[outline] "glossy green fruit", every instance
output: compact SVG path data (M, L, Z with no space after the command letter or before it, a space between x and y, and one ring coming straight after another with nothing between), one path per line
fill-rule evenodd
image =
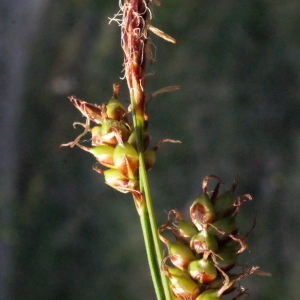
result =
M240 243L234 240L231 239L228 241L219 248L223 250L221 251L228 251L236 253L240 250L241 246Z
M168 272L172 275L182 276L183 275L189 276L189 274L186 270L182 270L176 267L172 267L168 266L167 269Z
M150 142L150 135L148 131L146 129L143 134L143 143L144 149L145 151L148 147ZM129 143L134 146L135 149L137 149L137 144L135 132L132 132L128 139L128 143Z
M203 224L210 223L214 221L215 219L215 213L213 205L210 200L207 194L208 193L203 193L195 200L190 208L190 217L192 221L199 231L203 228Z
M122 174L119 170L113 169L108 169L103 172L105 180L108 185L121 192L126 193L127 193L133 190L136 190L138 184L137 180L127 178L127 177Z
M115 98L111 98L106 106L106 113L108 117L114 120L120 121L121 120L127 121L127 114L125 109L121 102Z
M216 212L216 218L219 219L226 217L232 214L236 208L234 205L235 201L235 197L233 192L230 190L228 191L227 191L217 197L214 204L215 214Z
M188 274L183 274L179 275L172 275L169 277L171 284L170 288L173 294L180 299L190 299L195 300L198 295L199 295L200 291L199 285L193 280L191 278Z
M237 232L238 228L238 227L235 216L230 216L225 218L224 218L213 223L211 224L218 229L216 229L211 226L209 226L208 230L209 234L213 235L220 241L225 241L228 239L228 235L230 234L234 234Z
M217 277L217 270L213 263L209 260L201 259L200 260L196 260L191 262L188 267L188 270L190 274L193 279L198 281L203 284L207 284L213 280Z
M131 133L130 132L128 127L123 123L122 122L119 126L120 132L122 139L123 142L127 141Z
M236 251L232 251L229 249L225 247L220 247L219 251L217 253L216 259L219 267L223 270L227 271L231 269L236 265L238 257L238 253L237 255Z
M198 253L202 253L206 251L211 251L216 252L218 249L218 243L215 237L211 234L209 234L206 230L202 230L193 236L190 242L190 246L192 250L194 250Z
M104 166L111 168L115 168L114 161L114 150L116 150L112 147L107 145L102 145L91 148L78 144L76 145L81 148L81 149L90 153L94 155L98 162Z
M177 223L176 227L172 227L172 230L176 238L176 239L180 240L185 243L189 245L192 238L194 236L198 234L198 230L197 229L194 225L193 223L182 220L179 220Z
M144 159L146 171L149 171L151 169L155 162L156 158L156 152L152 149L147 149L144 153Z
M136 150L132 145L127 142L125 142L122 144L119 143L116 147L115 146L113 158L114 156L114 166L125 176L131 179L134 179L136 175L138 168L139 165L138 160L138 154Z
M94 155L98 162L104 166L111 168L115 168L114 161L114 153L115 149L113 147L106 145L99 145L101 146L97 146L90 149L90 152Z
M177 242L177 243L168 242L167 246L168 248L168 252L170 259L174 266L175 266L181 270L185 270L187 269L189 264L194 260L196 260L196 258L192 252L189 247L188 247L183 244Z
M101 131L101 136L104 136L108 134L109 132L110 134L110 130L112 125L112 121L107 119L102 122Z
M102 133L102 126L100 125L98 126L94 126L91 130L92 138L92 142L90 143L94 146L98 146L102 144L103 144L101 139Z

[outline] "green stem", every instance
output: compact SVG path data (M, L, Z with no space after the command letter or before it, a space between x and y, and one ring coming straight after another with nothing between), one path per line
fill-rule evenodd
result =
M162 287L161 282L160 272L157 263L155 250L153 246L153 242L151 236L151 227L149 221L149 217L146 205L143 205L143 206L140 212L140 219L143 233L146 250L149 265L153 283L156 294L158 300L163 300L165 299L164 295L164 291Z
M162 259L163 259L161 245L159 238L154 214L150 191L144 160L143 154L144 150L143 144L143 140L144 120L142 115L137 115L134 107L134 97L132 92L131 95L131 101L133 109L132 114L134 127L137 141L137 145L139 156L139 168L140 190L143 195L144 195L147 212L144 216L142 216L146 218L145 223L150 224L150 229L146 232L143 224L142 226L144 237L146 234L145 241L147 238L146 248L150 245L149 241L151 241L151 249L154 243L154 253L147 248L147 255L153 255L154 257L148 257L149 264L154 264L155 262L155 268L154 265L150 265L150 271L152 267L155 271L153 274L151 270L154 285L156 290L160 291L163 289L164 294L164 298L159 298L161 294L156 291L158 299L162 299L171 300L171 296L170 291L168 280L163 272L160 267ZM158 270L159 281L156 277Z
M166 300L171 300L170 290L169 285L168 279L167 278L161 269L160 266L163 259L161 245L159 238L155 219L149 187L148 180L144 163L144 159L139 171L140 173L140 181L143 187L145 196L146 204L148 209L149 221L150 223L152 236L154 244L157 262L159 266L160 275L163 286L164 291Z

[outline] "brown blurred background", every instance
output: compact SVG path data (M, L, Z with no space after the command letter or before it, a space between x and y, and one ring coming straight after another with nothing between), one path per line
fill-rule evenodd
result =
M151 300L155 298L150 278L138 216L130 196L118 193L105 185L101 176L92 170L95 158L78 149L60 148L60 144L73 140L80 131L72 128L72 122L85 120L66 97L72 94L91 103L100 104L109 100L113 84L123 76L119 26L115 23L109 24L109 18L119 11L118 1L90 0L68 0L60 1L38 0L0 0L0 195L0 300L133 299ZM252 225L253 218L257 216L257 226L248 239L249 248L239 261L252 265L256 264L274 275L270 278L255 276L243 281L243 286L250 289L251 299L300 299L300 253L299 239L300 189L300 165L299 161L300 141L300 37L299 33L300 15L299 2L295 0L209 0L162 0L162 7L154 7L153 25L165 31L177 39L177 45L170 44L151 34L151 39L156 49L156 63L147 68L147 95L165 86L181 85L181 91L156 96L149 105L150 122L149 126L153 146L162 138L180 139L183 144L164 144L157 154L157 162L149 176L158 225L166 222L168 209L178 208L187 218L189 206L200 191L202 179L207 174L217 174L229 187L238 172L240 176L240 192L253 194L253 201L241 209L241 232L247 231ZM126 104L129 99L125 81L122 82L119 98Z

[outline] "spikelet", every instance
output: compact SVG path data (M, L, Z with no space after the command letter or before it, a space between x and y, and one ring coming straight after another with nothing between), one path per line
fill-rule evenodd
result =
M230 190L220 194L220 187L221 181L217 176L211 175L204 178L202 186L202 191L192 204L190 208L190 216L191 222L183 219L180 213L176 210L171 210L168 215L168 222L160 227L158 231L160 238L167 247L169 253L162 262L162 269L170 281L170 285L173 295L179 299L212 300L221 300L223 295L236 291L238 298L242 291L237 289L239 280L252 274L259 274L257 266L249 267L241 265L242 269L238 274L236 268L239 255L247 248L245 238L253 228L243 236L238 235L238 225L236 219L240 206L248 200L252 199L250 195L238 196L236 198L235 193L238 182L238 176L235 180ZM207 193L207 183L213 179L219 180L212 193ZM169 229L174 236L175 242L169 240L162 235L162 231ZM166 261L171 260L172 266L168 266ZM263 272L259 275L270 275Z

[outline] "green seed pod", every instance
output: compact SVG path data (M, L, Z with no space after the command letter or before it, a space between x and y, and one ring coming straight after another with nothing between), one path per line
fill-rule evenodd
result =
M119 125L122 139L123 142L127 141L131 133L130 132L128 127L123 123L122 123Z
M121 131L117 122L116 124L116 121L108 120L110 119L105 119L102 124L101 129L101 139L100 143L109 145L114 146L118 144L118 139L121 139L122 141ZM117 136L118 134L118 138Z
M192 221L199 231L200 230L201 230L203 226L203 224L209 223L214 221L215 217L215 213L213 205L210 200L207 194L208 193L203 193L195 200L190 208L190 217Z
M116 150L112 147L107 145L102 145L91 148L90 152L94 155L98 162L104 166L108 167L109 168L115 168L114 163L114 150Z
M217 253L216 259L218 263L218 266L223 270L227 271L234 267L237 262L238 256L239 255L238 251L239 251L241 246L239 242L236 241L231 239L231 240L224 244L220 247Z
M150 142L150 135L148 131L146 129L143 134L143 141L144 149L145 151L148 147ZM134 146L135 149L137 149L137 144L135 132L133 131L129 137L128 139L128 143L129 143Z
M103 121L102 124L101 129L102 127L101 132L101 136L104 136L111 132L112 122L111 120L107 119Z
M189 247L179 242L175 242L175 243L170 241L160 233L166 229L171 229L171 228L167 222L166 224L162 225L158 230L158 234L161 241L167 246L169 255L167 256L171 261L175 267L179 268L181 270L187 270L188 266L190 262L196 259L194 255Z
M182 276L183 275L189 276L189 274L186 269L181 270L176 267L172 267L168 266L167 269L168 272L172 275Z
M94 155L98 162L104 166L108 167L109 168L115 168L114 163L114 153L115 149L113 147L106 145L102 145L91 148L78 144L76 145L81 148L81 149L90 153Z
M224 278L221 274L220 272L219 272L216 278L207 284L207 287L210 289L220 289L224 284Z
M171 283L172 299L176 300L177 299L195 299L200 292L198 284L192 280L189 274L186 270L181 270L175 267L171 267L164 263L170 257L168 256L163 260L162 265L162 269L167 277L168 277Z
M133 190L137 190L138 184L137 180L127 178L127 177L122 174L119 170L113 169L108 169L103 172L105 180L108 185L121 192L126 193L127 193Z
M197 300L221 300L223 299L221 295L220 297L218 294L218 290L215 290L209 289L205 291L199 295L196 299Z
M152 149L147 149L144 153L144 159L146 171L149 171L151 169L155 162L156 158L156 152Z
M99 126L94 126L91 130L92 138L92 142L90 143L94 146L98 146L103 144L102 141L101 136L102 138L102 127L101 125Z
M170 259L174 266L175 266L181 270L186 270L188 269L188 265L194 260L196 260L196 258L192 252L189 247L185 246L184 244L178 243L179 242L173 243L168 241L167 246Z
M169 274L169 279L171 283L170 287L173 294L180 299L190 299L195 300L198 295L199 295L200 291L199 285L194 281L191 278L188 274L175 275Z
M236 265L238 256L236 252L234 251L230 251L229 249L223 248L221 247L217 253L216 259L218 264L218 267L225 271L229 271L231 269Z
M233 191L229 190L218 196L215 201L214 207L216 215L216 218L219 219L226 217L232 214L236 208L234 205L235 201L235 197Z
M240 250L241 246L241 244L239 242L232 239L230 239L230 240L221 246L222 251L229 251L235 253L236 253Z
M191 262L188 267L188 270L190 274L193 279L198 281L203 284L207 284L213 280L217 277L217 270L213 263L209 260L201 259L200 260L196 260Z
M136 135L134 130L130 135L128 139L128 143L130 143L132 145L137 149L136 139Z
M188 222L183 220L179 220L175 227L172 227L172 230L176 238L177 239L189 245L191 240L193 236L195 236L198 232L197 228L190 222Z
M207 230L202 230L192 237L190 244L190 248L198 253L202 253L207 251L211 251L216 252L218 249L218 243L215 237L207 232Z
M106 119L103 121L103 125L98 126L94 126L91 130L92 138L92 145L96 146L101 145L109 145L113 146L117 145L119 140L123 141L123 142L127 141L130 135L130 133L128 127L123 123Z
M121 120L127 122L127 116L126 111L124 107L121 103L120 101L119 101L115 98L111 98L106 106L106 112L108 117L114 120L120 121Z
M136 150L132 145L127 142L126 142L122 144L119 143L115 148L114 153L114 166L125 176L131 179L134 179L138 169L139 164L138 163L138 154Z
M217 239L219 241L225 241L228 239L228 235L230 234L234 234L236 233L238 229L238 225L237 225L235 216L230 216L225 218L224 218L213 223L211 224L215 227L210 226L208 229L209 234L214 235ZM219 233L218 231L219 229Z

